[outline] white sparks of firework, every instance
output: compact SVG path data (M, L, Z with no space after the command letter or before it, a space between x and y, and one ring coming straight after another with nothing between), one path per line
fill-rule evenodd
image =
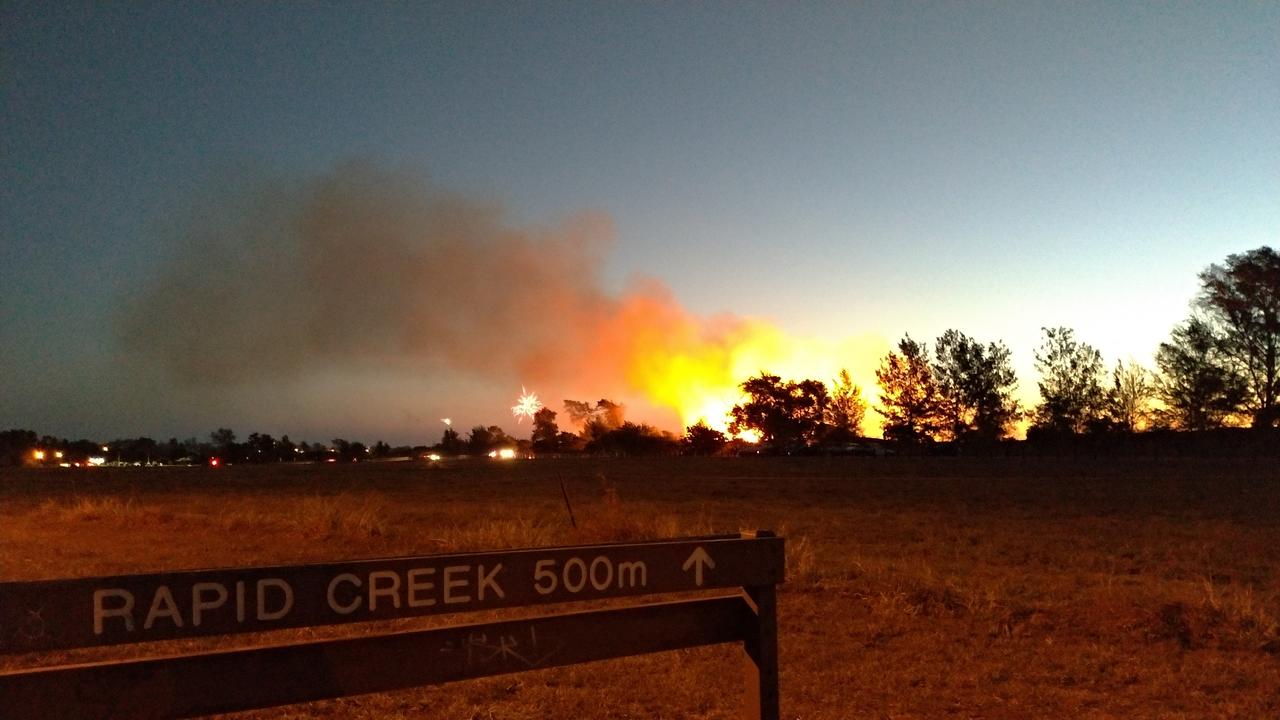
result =
M452 424L452 419L450 418L442 418L441 421L443 423L447 426L451 426Z
M515 405L511 408L513 414L516 418L518 423L522 421L525 417L531 418L544 406L534 393L530 393L522 385L522 392Z

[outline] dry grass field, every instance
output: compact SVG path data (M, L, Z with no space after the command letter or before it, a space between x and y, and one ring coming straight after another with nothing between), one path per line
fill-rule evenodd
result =
M647 538L770 527L788 537L788 582L779 589L782 710L785 718L1280 718L1280 468L1272 461L901 458L674 459L653 460L454 461L435 468L417 463L63 471L0 471L0 580L34 579ZM504 719L555 718L738 718L743 656L737 648L713 647L250 713L251 717ZM134 648L0 658L0 668L141 653ZM164 643L164 649L244 645L253 637ZM361 631L352 627L280 632L284 639L321 637ZM569 489L580 529L570 529L559 480ZM395 628L447 623L449 618L394 622Z

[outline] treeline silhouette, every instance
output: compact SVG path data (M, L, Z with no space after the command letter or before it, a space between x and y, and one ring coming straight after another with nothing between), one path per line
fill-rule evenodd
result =
M702 422L686 427L682 436L624 420L625 408L612 400L564 401L564 411L576 433L560 429L556 412L544 407L534 415L530 439L515 439L498 426L475 426L465 438L450 426L437 444L392 447L380 440L371 446L339 438L327 443L298 443L256 432L240 443L231 429L217 428L206 441L170 439L163 444L146 437L100 443L88 440L68 441L18 429L0 433L0 464L75 464L98 458L109 463L204 463L216 458L224 462L354 461L428 455L485 455L505 449L523 453L628 455L773 453L794 454L1002 453L1007 454L1280 454L1280 372L1280 254L1267 246L1230 256L1199 273L1200 288L1189 315L1155 351L1155 369L1120 360L1108 372L1099 351L1066 327L1043 328L1043 340L1034 353L1040 400L1033 408L1020 407L1010 350L1000 341L983 343L956 329L946 330L931 347L906 335L877 367L878 401L872 408L880 417L884 441L863 436L868 406L846 370L828 383L817 379L785 380L764 370L740 384L745 398L727 414L728 435ZM1013 450L1012 435L1025 420L1027 442Z
M884 439L894 442L894 452L957 452L1000 445L1011 439L1019 422L1026 421L1028 446L1018 452L1166 452L1273 454L1280 452L1277 363L1280 358L1280 256L1267 246L1230 256L1199 273L1200 289L1188 318L1171 330L1169 338L1156 349L1154 370L1120 360L1108 373L1100 352L1065 327L1043 328L1043 340L1034 354L1040 402L1024 409L1014 397L1017 384L1009 349L1001 342L982 343L953 328L937 338L933 348L906 335L875 370L880 392L874 411L881 417ZM861 432L862 400L856 387L850 394L845 373L833 383L832 393L820 380L785 382L764 371L741 385L749 399L731 410L730 430L758 432L766 450L791 453L829 450ZM1231 431L1242 427L1257 431L1247 435Z

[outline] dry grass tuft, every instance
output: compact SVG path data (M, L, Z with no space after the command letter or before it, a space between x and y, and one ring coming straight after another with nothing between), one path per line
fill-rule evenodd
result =
M788 535L784 527L777 533L786 539L786 556L785 560L786 574L786 581L789 587L809 587L817 585L821 579L821 574L813 544L807 536L801 535L796 536Z
M624 503L614 485L602 480L599 500L576 510L577 528L572 537L573 542L580 543L632 541L692 535L710 534L710 523L702 516L691 522L682 522L677 516L632 504Z
M170 523L176 518L173 512L152 506L140 504L131 497L125 499L112 495L99 496L77 495L69 498L65 501L47 500L38 507L37 514L44 517L50 517L56 522L65 524L100 522L138 526L160 525Z
M557 523L544 518L517 517L509 520L486 520L478 523L466 525L454 524L444 536L431 539L443 552L458 552L525 547L534 547L558 544L560 534L564 532Z
M301 499L287 516L287 521L305 535L325 540L337 538L358 539L381 538L393 535L392 526L387 522L385 503L376 496L353 496L344 495L309 497Z
M113 496L98 497L76 496L61 504L51 501L45 503L41 510L55 514L61 521L70 523L99 521L104 520L121 521L133 514L135 509L132 498L123 501Z

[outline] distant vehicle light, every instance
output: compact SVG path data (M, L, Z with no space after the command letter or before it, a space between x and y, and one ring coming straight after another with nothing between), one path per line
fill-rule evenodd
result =
M211 467L218 467L220 464L220 459L216 457L210 459L209 463Z
M515 450L510 448L503 448L497 451L497 458L507 460L516 458Z
M427 456L428 461L437 462L441 460L441 455L433 453Z
M41 461L45 460L46 455L45 451L41 450L36 450L33 452L33 456L36 461Z
M96 456L92 456L88 458L88 464L92 466L100 466L104 465L106 460L105 457Z

